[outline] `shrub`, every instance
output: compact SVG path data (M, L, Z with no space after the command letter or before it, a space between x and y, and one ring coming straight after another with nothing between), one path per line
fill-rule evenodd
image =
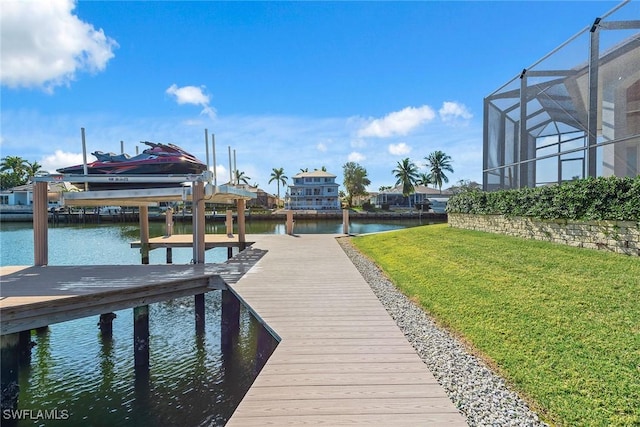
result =
M461 193L451 197L447 205L447 212L452 213L485 214L498 214L508 216L526 216L544 219L605 220L617 220L640 221L640 175L634 178L602 177L570 181L557 185L490 192L471 192Z

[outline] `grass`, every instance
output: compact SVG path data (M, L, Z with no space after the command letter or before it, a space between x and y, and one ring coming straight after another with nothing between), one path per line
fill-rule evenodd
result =
M418 303L442 325L464 340L493 367L550 423L565 426L619 426L640 425L640 258L486 233L456 229L440 224L353 238L354 245L378 264L402 292Z

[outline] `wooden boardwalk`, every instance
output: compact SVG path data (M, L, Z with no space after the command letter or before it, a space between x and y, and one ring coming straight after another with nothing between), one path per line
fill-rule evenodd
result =
M332 235L250 235L246 239L255 242L254 248L267 252L232 288L279 337L281 341L228 423L229 427L276 425L319 425L416 426L441 425L466 426L466 422L409 343Z

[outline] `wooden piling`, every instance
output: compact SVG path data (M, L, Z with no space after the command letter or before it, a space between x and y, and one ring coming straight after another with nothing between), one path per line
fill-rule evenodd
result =
M117 317L115 313L110 312L110 313L101 314L99 320L98 325L103 339L108 339L112 337L113 333L113 320Z
M226 211L226 227L227 235L230 237L234 236L233 235L233 219L232 212L229 208Z
M166 210L166 216L165 229L166 227L165 236L169 238L172 234L173 228L173 211L171 207ZM166 251L166 264L172 264L172 248L167 246Z
M21 366L29 365L31 360L31 350L34 344L31 340L31 330L26 330L19 332L19 362Z
M195 323L196 333L200 335L204 333L205 329L205 294L197 294L194 296L195 304Z
M204 200L204 182L198 181L193 182L192 191L192 195L193 199L192 204L192 219L193 237L194 241L193 246L193 262L196 264L201 264L205 262L205 214L204 209L205 205Z
M149 365L149 306L146 305L133 308L134 322L134 367L144 367Z
M0 336L0 378L1 386L0 406L3 414L5 410L17 409L18 405L19 389L18 375L19 371L19 348L20 338L19 333L13 333Z
M149 264L149 229L148 206L144 205L139 207L139 218L140 232L141 250L140 248L141 256L141 264Z
M33 192L33 219L34 241L34 266L43 266L48 264L48 212L47 208L48 204L47 198L48 188L47 182L35 182Z
M286 234L289 235L293 235L294 230L294 226L293 211L291 210L287 210L286 215Z
M343 209L343 234L349 234L349 210L347 209Z
M243 199L237 199L237 212L238 230L238 234L239 250L242 251L246 248L246 240L245 213L246 201Z
M240 322L240 302L231 290L222 290L222 298L221 345L223 356L228 356L233 352L233 348L238 339Z

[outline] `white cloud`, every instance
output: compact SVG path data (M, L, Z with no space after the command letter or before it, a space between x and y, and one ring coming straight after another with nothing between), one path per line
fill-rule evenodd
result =
M173 96L179 105L187 104L196 105L203 107L201 114L206 115L213 119L216 115L215 109L210 106L210 98L203 91L206 87L187 86L179 87L175 84L172 84L166 91L166 93Z
M51 93L56 86L67 85L76 78L76 73L81 71L98 72L105 69L108 61L114 57L113 50L118 47L117 42L104 34L102 29L97 30L90 24L82 21L72 12L75 7L75 0L49 0L45 1L2 1L2 12L0 16L0 36L2 43L0 62L1 66L0 72L2 84L12 88L21 87L41 87Z
M435 113L431 107L425 105L420 107L407 107L400 111L393 112L382 118L372 120L365 126L358 131L358 136L363 137L375 137L382 138L397 135L404 136L423 124L433 120L435 117Z
M402 143L395 144L391 144L388 146L388 150L390 154L395 155L406 155L410 153L412 149L411 147L406 144L407 143L402 142Z
M75 153L65 152L61 150L55 150L54 154L45 156L38 162L42 165L42 169L51 173L56 173L57 168L60 168L77 165L83 163L83 155L80 153ZM91 162L96 159L89 155L87 157L87 162Z
M362 154L354 151L355 152L351 152L348 156L348 161L353 162L360 162L364 160L365 160L366 157Z
M321 152L326 152L327 150L327 146L323 143L319 143L316 145L316 149Z
M443 103L442 107L440 108L439 113L441 120L446 123L452 124L459 123L461 120L464 121L470 120L473 116L468 110L465 105L454 102L447 101Z

